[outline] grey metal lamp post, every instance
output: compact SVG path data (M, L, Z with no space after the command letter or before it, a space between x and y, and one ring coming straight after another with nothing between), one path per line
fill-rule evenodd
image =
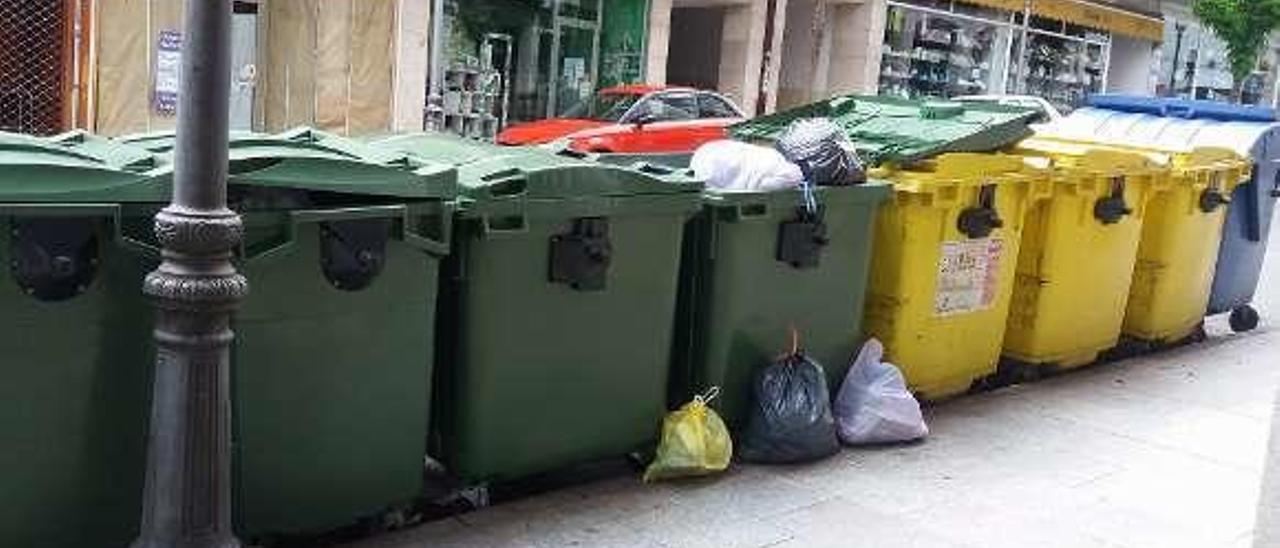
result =
M231 524L229 354L232 337L229 320L237 303L248 293L248 283L234 269L231 252L242 236L241 218L226 207L226 182L228 167L228 111L229 107L231 0L187 0L172 201L155 219L155 233L163 248L162 265L146 277L143 292L153 300L156 312L155 340L157 352L153 386L146 478L140 533L133 548L238 548Z
M443 84L444 73L443 68L443 60L445 43L444 30L444 0L433 0L432 5L429 62L429 92L425 118L425 129L432 131L444 131Z

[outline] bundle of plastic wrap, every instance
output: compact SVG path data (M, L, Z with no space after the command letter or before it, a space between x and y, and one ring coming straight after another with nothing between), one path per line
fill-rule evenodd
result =
M776 140L776 148L787 160L799 166L806 179L811 183L820 186L840 186L860 184L866 181L866 173L852 143L837 124L826 118L807 118L793 121Z

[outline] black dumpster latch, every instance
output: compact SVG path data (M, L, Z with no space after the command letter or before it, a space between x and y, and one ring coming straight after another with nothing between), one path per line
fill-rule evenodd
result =
M1201 194L1199 200L1199 207L1203 213L1210 214L1230 203L1230 199L1222 192L1222 172L1215 172L1209 185Z
M326 278L335 288L346 291L358 291L367 288L384 269L386 257L386 245L391 229L391 219L379 218L323 222L320 226L321 266Z
M1210 187L1204 190L1199 199L1199 206L1203 213L1212 213L1229 203L1229 199L1217 188Z
M612 248L609 236L609 224L606 218L595 217L574 219L570 232L551 236L550 282L565 284L578 291L597 291L605 289L612 255Z
M958 230L970 238L976 239L988 237L995 229L1002 228L1004 224L995 207L996 187L992 185L984 185L979 192L978 205L963 210L958 217Z
M11 222L11 272L17 284L24 292L41 301L60 301L72 298L85 291L95 278L98 266L98 221L90 218L30 218Z
M814 268L819 266L823 248L829 244L826 226L822 219L822 212L820 208L811 214L807 208L800 207L796 219L780 223L779 229L776 256L777 260L798 269Z
M1109 194L1095 202L1094 215L1103 225L1117 224L1123 217L1133 214L1133 210L1126 204L1124 196L1126 185L1124 177L1116 177L1111 180L1111 186Z

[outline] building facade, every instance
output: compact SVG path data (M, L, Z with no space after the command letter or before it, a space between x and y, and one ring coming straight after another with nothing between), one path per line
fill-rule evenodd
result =
M232 122L237 129L278 130L303 124L352 135L423 128L436 114L445 128L482 138L511 123L557 116L602 87L639 82L681 85L718 90L753 115L845 93L876 93L915 97L1031 93L1071 110L1090 93L1117 92L1225 100L1233 88L1222 42L1197 23L1188 0L680 0L236 0ZM110 135L169 129L174 126L183 1L177 0L0 0L0 130L52 133L77 126ZM1279 93L1280 41L1274 38L1243 87L1243 102L1274 106Z
M442 21L438 28L442 38L434 43L431 121L447 130L475 137L490 137L503 125L560 115L603 87L643 81L648 19L647 0L441 0L436 7Z
M645 76L649 82L692 86L697 88L716 90L735 101L749 115L775 110L776 104L788 0L650 0L649 40Z
M304 124L341 133L365 133L418 127L425 98L426 57L425 53L430 0L262 0L234 2L231 124L234 129L279 130ZM169 129L173 127L177 93L178 61L182 38L183 2L175 0L89 0L89 36L86 128L108 135Z
M234 129L278 130L301 124L344 133L361 133L420 128L426 89L430 0L235 0L234 7L231 123ZM79 127L107 135L167 130L176 124L184 2L180 0L0 0L0 130L47 134Z
M794 85L782 90L782 105L788 106L839 93L860 92L919 98L971 95L1025 94L1043 97L1066 111L1079 105L1087 95L1107 91L1145 94L1154 91L1152 77L1133 75L1148 72L1163 37L1163 20L1153 6L1106 4L1069 0L791 0L787 22L782 81Z
M688 85L718 90L739 102L751 114L802 104L841 93L875 93L917 98L975 95L1026 94L1044 97L1066 111L1078 106L1088 94L1103 92L1150 94L1157 92L1159 63L1168 44L1166 18L1160 0L1121 0L1117 2L1062 0L651 0L645 75L650 82Z

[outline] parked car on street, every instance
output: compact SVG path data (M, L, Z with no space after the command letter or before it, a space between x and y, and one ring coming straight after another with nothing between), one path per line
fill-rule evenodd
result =
M502 145L541 145L557 143L579 152L619 153L678 153L691 152L704 143L725 138L727 127L745 119L743 112L730 100L717 93L682 87L639 85L628 85L603 89L590 98L572 107L562 117L514 125L498 133L497 142Z

